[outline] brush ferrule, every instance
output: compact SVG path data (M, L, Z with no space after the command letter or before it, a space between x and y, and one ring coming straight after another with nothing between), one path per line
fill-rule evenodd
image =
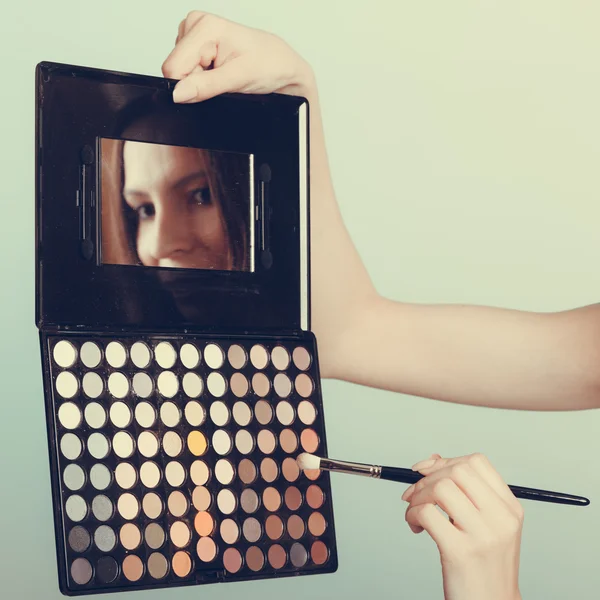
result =
M321 459L320 464L320 469L335 472L339 472L358 475L378 479L380 478L382 469L381 466L371 465L341 461L330 459Z

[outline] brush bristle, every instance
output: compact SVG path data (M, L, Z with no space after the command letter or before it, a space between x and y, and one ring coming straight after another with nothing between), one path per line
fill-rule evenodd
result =
M308 453L301 453L297 458L297 463L301 470L318 470L320 467L320 462L322 460L318 457Z

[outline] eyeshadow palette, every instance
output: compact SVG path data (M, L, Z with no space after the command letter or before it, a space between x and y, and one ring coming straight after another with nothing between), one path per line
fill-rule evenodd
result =
M50 376L53 392L51 437L59 480L56 491L62 515L64 560L72 589L154 586L171 582L188 583L290 574L320 569L336 556L328 473L300 472L294 457L300 452L322 452L325 443L315 346L309 340L252 340L247 339L128 337L65 335L47 337Z
M300 471L295 460L302 451L328 455L316 340L310 329L310 286L308 154L308 102L303 98L280 95L225 95L194 105L174 105L172 80L41 62L36 71L36 320L40 335L59 586L62 594L77 595L329 573L336 571L338 563L331 489L328 473Z

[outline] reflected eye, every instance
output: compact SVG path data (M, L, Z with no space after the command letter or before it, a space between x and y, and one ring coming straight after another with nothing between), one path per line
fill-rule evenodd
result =
M155 215L155 210L153 204L146 204L137 208L136 211L140 220L149 219Z
M202 205L210 204L212 203L210 191L208 187L203 188L199 188L194 190L190 193L190 203L201 206Z

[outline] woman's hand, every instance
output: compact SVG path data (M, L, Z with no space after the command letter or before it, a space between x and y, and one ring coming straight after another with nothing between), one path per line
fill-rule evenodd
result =
M523 508L486 457L480 454L473 455L451 459L444 459L436 455L413 466L413 470L421 472L425 477L407 489L401 498L409 503L405 518L414 534L427 531L439 548L442 565L445 600L516 600L521 598L518 583L521 535L523 522ZM445 512L448 520L437 507Z
M180 24L175 47L163 64L162 70L165 77L181 80L174 90L174 102L199 102L223 93L232 92L264 94L273 92L303 95L303 90L312 84L312 72L309 66L290 46L277 36L260 30L247 27L208 13L193 10Z

